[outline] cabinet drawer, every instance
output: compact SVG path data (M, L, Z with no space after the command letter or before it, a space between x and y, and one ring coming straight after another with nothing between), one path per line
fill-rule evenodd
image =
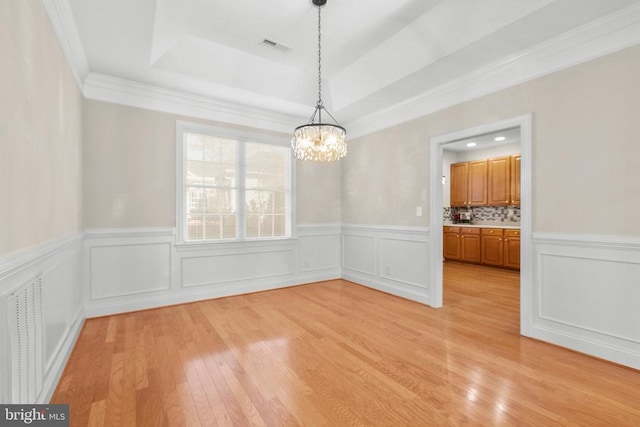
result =
M479 235L480 233L480 228L466 228L462 227L461 229L461 233L463 234L472 235Z
M445 226L444 229L444 233L459 233L460 231L460 227Z
M520 236L520 230L505 229L504 232L505 237L510 237L519 238Z
M482 228L481 234L484 235L489 235L502 236L503 234L503 229L497 228Z

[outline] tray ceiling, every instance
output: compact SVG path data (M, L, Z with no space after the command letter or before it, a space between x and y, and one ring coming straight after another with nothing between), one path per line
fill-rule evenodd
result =
M309 0L108 0L68 0L90 72L220 100L306 118L312 112L317 96L317 10ZM325 104L341 123L346 124L364 115L385 110L498 61L507 61L526 50L630 5L638 0L414 0L382 1L329 0L323 10L323 97ZM263 43L264 38L274 41L280 45L274 48Z

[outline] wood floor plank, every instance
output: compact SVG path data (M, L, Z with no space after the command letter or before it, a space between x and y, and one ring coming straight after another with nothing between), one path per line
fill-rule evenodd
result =
M51 403L70 403L72 425L206 426L261 425L270 426L415 425L640 426L640 372L519 335L519 276L517 272L446 262L444 266L444 307L434 309L342 280L326 282L87 320L82 330Z

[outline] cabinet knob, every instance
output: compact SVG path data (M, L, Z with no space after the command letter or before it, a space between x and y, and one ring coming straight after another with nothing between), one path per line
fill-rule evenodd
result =
M502 241L502 238L499 238L499 241Z
M503 240L506 242L508 242L508 239Z
M463 239L464 239L464 236L460 237Z

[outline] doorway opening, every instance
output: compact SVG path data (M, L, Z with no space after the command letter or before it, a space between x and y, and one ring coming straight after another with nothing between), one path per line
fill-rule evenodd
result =
M479 136L492 135L499 131L519 140L520 156L520 207L519 211L520 249L520 331L522 335L529 335L530 316L532 302L531 287L532 279L531 220L531 155L532 133L532 115L528 114L430 138L430 266L430 306L441 307L443 303L443 252L444 236L443 227L445 223L444 198L451 195L445 195L445 188L450 184L447 180L443 186L443 180L448 174L443 173L443 165L445 154L460 145L474 142L478 143L484 139ZM465 212L473 213L469 208ZM449 159L456 156L447 155ZM491 212L483 212L490 216ZM464 221L468 220L465 214ZM500 215L506 214L500 211Z

